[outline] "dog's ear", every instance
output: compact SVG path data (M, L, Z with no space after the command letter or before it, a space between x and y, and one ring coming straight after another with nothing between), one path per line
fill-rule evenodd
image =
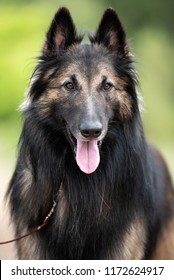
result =
M62 50L65 49L74 43L78 42L81 40L80 39L77 35L75 26L72 19L68 9L64 7L63 7L59 9L55 15L50 27L47 33L46 37L46 41L43 50L43 55L47 56L51 56L57 54Z
M92 43L96 43L105 45L108 48L112 51L122 55L127 55L128 52L127 47L125 32L119 19L116 13L112 8L108 8L104 13L96 33L94 37L91 39Z

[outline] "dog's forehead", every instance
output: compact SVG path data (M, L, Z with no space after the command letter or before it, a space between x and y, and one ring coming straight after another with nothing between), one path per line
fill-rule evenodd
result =
M104 76L113 76L115 75L114 70L114 68L112 64L112 60L109 55L105 52L105 50L97 46L87 45L81 45L69 51L69 58L70 58L66 66L66 75L72 74L73 73L77 75L82 75L88 77L86 78L91 78L97 75Z

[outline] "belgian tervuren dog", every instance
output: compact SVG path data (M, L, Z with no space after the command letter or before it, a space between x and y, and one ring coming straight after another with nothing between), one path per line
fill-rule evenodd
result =
M94 36L89 36L90 44L82 44L82 36L77 35L76 30L69 12L66 8L60 8L56 14L48 31L41 55L31 80L26 100L23 106L24 124L20 140L19 155L15 171L8 190L16 238L37 228L51 212L53 212L46 226L39 231L17 242L18 259L174 259L174 194L170 177L163 159L155 148L148 144L145 138L140 115L137 88L137 79L134 69L134 61L128 47L124 30L116 13L110 8L105 11L98 28Z

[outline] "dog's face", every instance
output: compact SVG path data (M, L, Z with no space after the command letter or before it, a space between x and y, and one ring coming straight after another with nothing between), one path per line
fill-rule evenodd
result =
M115 12L111 9L106 10L104 14L98 29L94 37L90 39L92 44L81 44L81 38L77 36L73 22L67 9L61 8L56 14L48 32L46 42L44 46L42 60L37 69L29 94L30 98L29 105L35 104L41 119L49 118L54 120L54 125L61 121L64 126L64 132L75 153L77 163L82 171L88 174L95 171L100 161L100 147L108 133L109 127L111 123L118 122L123 124L131 118L137 105L134 85L135 85L134 76L132 70L132 60L126 43L124 30Z

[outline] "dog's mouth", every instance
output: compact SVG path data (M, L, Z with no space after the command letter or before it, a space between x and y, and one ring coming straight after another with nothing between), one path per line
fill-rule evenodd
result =
M75 156L76 162L82 172L89 174L93 173L97 169L100 162L100 149L102 142L101 140L91 139L93 140L83 140L78 138L76 139L67 126L67 132L69 140Z

